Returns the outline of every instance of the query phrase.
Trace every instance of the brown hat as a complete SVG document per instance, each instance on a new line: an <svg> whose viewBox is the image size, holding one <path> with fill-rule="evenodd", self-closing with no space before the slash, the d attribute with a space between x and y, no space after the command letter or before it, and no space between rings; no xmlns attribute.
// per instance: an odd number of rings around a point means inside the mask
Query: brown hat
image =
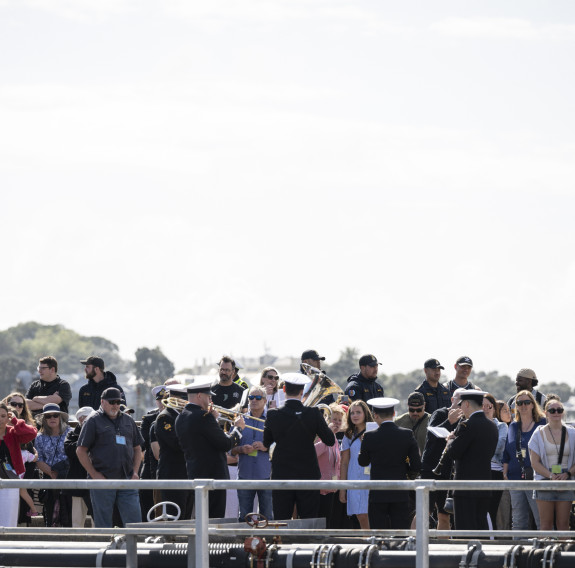
<svg viewBox="0 0 575 568"><path fill-rule="evenodd" d="M535 386L538 384L538 380L536 374L532 369L527 368L523 368L518 371L517 376L517 377L521 377L529 379L532 381L532 385Z"/></svg>

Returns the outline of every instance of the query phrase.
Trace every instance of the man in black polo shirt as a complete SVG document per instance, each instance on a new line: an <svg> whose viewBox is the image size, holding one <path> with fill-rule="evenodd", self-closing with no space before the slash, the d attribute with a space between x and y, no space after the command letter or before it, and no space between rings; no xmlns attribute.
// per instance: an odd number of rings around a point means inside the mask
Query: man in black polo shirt
<svg viewBox="0 0 575 568"><path fill-rule="evenodd" d="M68 404L72 397L71 389L68 382L60 378L57 372L58 368L58 364L55 358L51 356L40 358L37 369L41 379L32 382L26 394L26 402L33 415L41 413L44 405L50 403L58 404L62 412L68 413Z"/></svg>
<svg viewBox="0 0 575 568"><path fill-rule="evenodd" d="M233 378L235 371L235 362L231 357L223 356L219 363L219 383L211 388L214 394L212 398L213 404L224 408L229 409L240 403L245 389L233 382Z"/></svg>
<svg viewBox="0 0 575 568"><path fill-rule="evenodd" d="M437 409L450 407L451 401L451 396L447 387L439 383L441 372L444 368L437 359L432 358L425 361L424 368L425 380L414 390L423 394L425 399L425 409L429 414L433 414Z"/></svg>

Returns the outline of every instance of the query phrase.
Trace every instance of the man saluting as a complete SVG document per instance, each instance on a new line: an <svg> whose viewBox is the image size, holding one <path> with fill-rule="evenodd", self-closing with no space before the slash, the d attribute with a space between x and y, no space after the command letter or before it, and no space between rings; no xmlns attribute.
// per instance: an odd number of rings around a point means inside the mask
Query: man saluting
<svg viewBox="0 0 575 568"><path fill-rule="evenodd" d="M188 385L187 389L188 403L176 420L175 425L177 437L185 455L188 479L229 479L229 474L226 457L226 453L238 444L241 439L241 431L245 426L243 416L238 416L234 422L234 428L228 436L217 424L218 413L210 409L212 394L211 388L212 380L201 380ZM225 517L226 499L226 491L222 490L210 491L209 500L209 518L221 518Z"/></svg>

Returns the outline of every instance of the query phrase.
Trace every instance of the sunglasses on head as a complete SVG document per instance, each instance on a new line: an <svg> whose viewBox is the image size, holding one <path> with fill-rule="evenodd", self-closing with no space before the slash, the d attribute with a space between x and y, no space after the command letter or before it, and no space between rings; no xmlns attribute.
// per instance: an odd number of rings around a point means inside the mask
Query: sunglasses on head
<svg viewBox="0 0 575 568"><path fill-rule="evenodd" d="M532 401L530 400L520 400L516 401L516 403L517 406L527 405L531 405L532 403Z"/></svg>
<svg viewBox="0 0 575 568"><path fill-rule="evenodd" d="M253 399L260 401L258 400L262 400L262 395L249 395L248 398L250 400L255 400Z"/></svg>
<svg viewBox="0 0 575 568"><path fill-rule="evenodd" d="M55 414L46 414L43 416L47 419L59 418L60 416L61 415L57 413Z"/></svg>
<svg viewBox="0 0 575 568"><path fill-rule="evenodd" d="M118 405L122 404L122 400L108 400L107 402L111 405Z"/></svg>
<svg viewBox="0 0 575 568"><path fill-rule="evenodd" d="M423 407L409 407L408 410L411 413L418 413L423 411Z"/></svg>
<svg viewBox="0 0 575 568"><path fill-rule="evenodd" d="M24 407L24 403L22 403L10 401L10 403L9 401L10 406L15 407L22 408Z"/></svg>
<svg viewBox="0 0 575 568"><path fill-rule="evenodd" d="M548 409L548 412L551 414L563 414L564 410L563 406L558 408L552 408Z"/></svg>

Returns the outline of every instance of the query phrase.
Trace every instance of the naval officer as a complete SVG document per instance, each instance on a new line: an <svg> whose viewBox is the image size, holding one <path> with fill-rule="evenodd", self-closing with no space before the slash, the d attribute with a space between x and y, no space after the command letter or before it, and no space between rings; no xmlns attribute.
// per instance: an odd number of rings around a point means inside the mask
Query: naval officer
<svg viewBox="0 0 575 568"><path fill-rule="evenodd" d="M377 429L365 432L358 457L358 464L364 467L371 466L370 480L408 480L408 475L413 478L419 473L421 466L419 449L412 430L399 427L393 421L395 414L394 408L400 401L394 398L382 397L368 400L367 404L371 407L375 421L378 425ZM409 496L408 491L379 491L369 490L368 512L370 528L377 529L409 529L410 523Z"/></svg>
<svg viewBox="0 0 575 568"><path fill-rule="evenodd" d="M455 480L491 480L491 459L495 452L498 441L498 428L483 412L483 398L488 393L476 390L469 390L461 393L459 405L466 420L461 421L454 434L448 436L447 456L453 458L455 465ZM454 495L454 503L455 525L456 530L488 530L487 515L490 495L490 491L467 491L455 490Z"/></svg>
<svg viewBox="0 0 575 568"><path fill-rule="evenodd" d="M241 439L241 431L245 426L243 417L239 414L235 420L233 429L228 435L220 428L217 421L218 413L211 408L212 390L212 379L195 381L187 387L188 403L177 418L175 424L177 437L185 455L188 479L229 479L229 473L227 465L226 453L238 444ZM209 500L209 518L221 518L225 516L226 502L226 491L222 490L210 491Z"/></svg>
<svg viewBox="0 0 575 568"><path fill-rule="evenodd" d="M327 446L335 445L335 436L328 426L321 411L315 407L306 407L301 402L304 386L311 381L308 377L300 373L286 373L281 377L285 385L285 403L282 407L269 410L264 427L263 444L268 450L272 444L276 444L272 454L271 479L294 480L320 480L321 476L314 444L317 435ZM300 518L314 518L318 516L320 504L320 490L272 490L274 520L291 519L295 504Z"/></svg>

